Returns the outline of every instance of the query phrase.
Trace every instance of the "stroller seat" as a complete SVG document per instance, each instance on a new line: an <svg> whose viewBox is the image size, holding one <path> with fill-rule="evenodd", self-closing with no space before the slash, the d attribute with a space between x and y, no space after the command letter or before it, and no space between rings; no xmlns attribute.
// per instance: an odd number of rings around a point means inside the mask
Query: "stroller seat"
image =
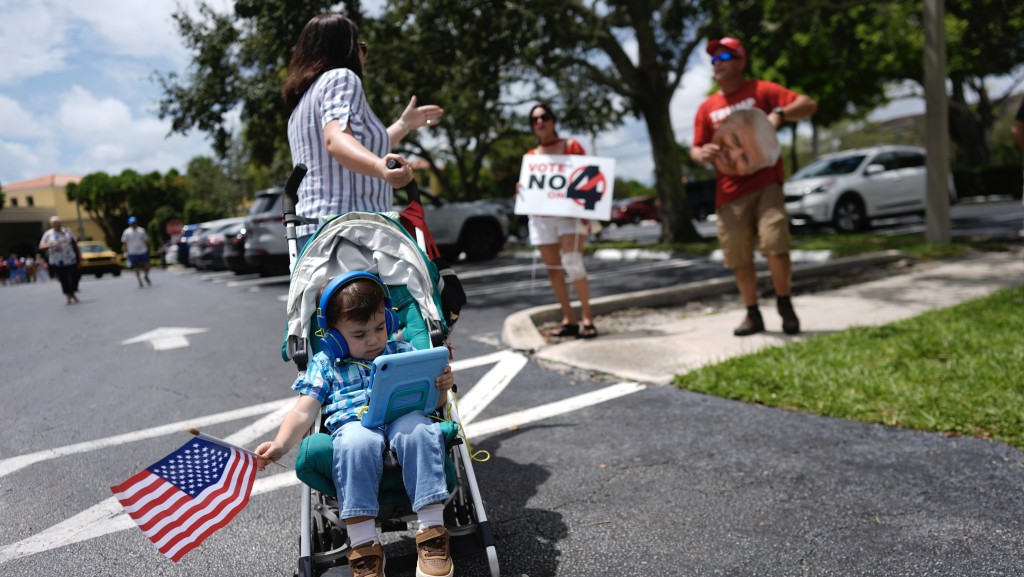
<svg viewBox="0 0 1024 577"><path fill-rule="evenodd" d="M418 349L444 345L459 311L442 297L444 281L437 265L431 261L406 229L395 219L379 213L352 212L325 220L293 264L282 353L283 359L295 362L302 374L319 345L313 335L316 325L316 293L326 280L348 271L373 271L388 287L399 321L400 338ZM345 563L349 547L344 523L338 518L336 492L333 481L333 438L316 427L299 445L295 466L296 475L304 483L298 573L301 577L319 575L334 566ZM493 577L499 577L497 557L490 528L476 482L468 446L460 436L459 414L451 398L440 425L446 446L446 478L450 495L444 510L445 525L452 537L473 536L485 550ZM386 466L379 493L380 510L377 520L382 531L408 529L408 521L415 518L398 468Z"/></svg>

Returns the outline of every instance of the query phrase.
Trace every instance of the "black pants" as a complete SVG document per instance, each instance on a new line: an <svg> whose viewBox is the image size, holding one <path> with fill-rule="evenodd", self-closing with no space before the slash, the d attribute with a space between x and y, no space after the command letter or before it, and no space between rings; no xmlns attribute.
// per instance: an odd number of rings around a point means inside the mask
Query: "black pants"
<svg viewBox="0 0 1024 577"><path fill-rule="evenodd" d="M59 280L61 284L63 295L72 296L77 292L80 275L79 270L77 265L58 265L50 264L50 274L55 275Z"/></svg>

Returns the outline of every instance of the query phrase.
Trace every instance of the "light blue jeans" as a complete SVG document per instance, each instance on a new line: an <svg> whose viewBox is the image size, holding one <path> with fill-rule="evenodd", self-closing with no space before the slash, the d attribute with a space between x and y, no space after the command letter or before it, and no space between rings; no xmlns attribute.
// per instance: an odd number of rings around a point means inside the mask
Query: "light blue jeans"
<svg viewBox="0 0 1024 577"><path fill-rule="evenodd" d="M378 429L368 429L358 421L349 421L333 433L333 475L340 507L340 517L344 519L361 516L376 517L379 509L378 496L383 470L383 455L386 445L394 449L402 469L403 481L414 511L432 503L445 500L448 496L444 467L444 440L437 422L418 412L411 412Z"/></svg>

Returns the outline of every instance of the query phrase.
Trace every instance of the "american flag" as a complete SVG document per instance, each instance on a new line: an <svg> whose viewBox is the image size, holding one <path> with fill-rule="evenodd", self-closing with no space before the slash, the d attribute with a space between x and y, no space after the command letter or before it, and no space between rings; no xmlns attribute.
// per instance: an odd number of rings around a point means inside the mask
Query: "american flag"
<svg viewBox="0 0 1024 577"><path fill-rule="evenodd" d="M256 473L256 459L250 454L200 438L195 438L165 458L111 489L126 511L162 554L176 562L214 532L227 524L248 502Z"/></svg>

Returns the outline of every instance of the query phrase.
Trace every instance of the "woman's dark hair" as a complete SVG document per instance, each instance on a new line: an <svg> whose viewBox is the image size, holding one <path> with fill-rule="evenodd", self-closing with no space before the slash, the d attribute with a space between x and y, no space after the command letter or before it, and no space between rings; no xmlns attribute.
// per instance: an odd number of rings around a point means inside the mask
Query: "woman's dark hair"
<svg viewBox="0 0 1024 577"><path fill-rule="evenodd" d="M330 69L345 68L351 70L362 79L362 69L358 39L358 27L350 20L339 14L325 13L314 17L305 25L300 35L290 62L287 78L282 89L282 96L289 110L293 110L309 88L322 73Z"/></svg>
<svg viewBox="0 0 1024 577"><path fill-rule="evenodd" d="M331 295L324 315L329 327L333 327L341 320L348 320L360 323L364 323L385 306L386 296L381 286L377 283L367 278L357 278L344 284ZM334 278L328 278L317 292L316 301L319 305L323 291Z"/></svg>
<svg viewBox="0 0 1024 577"><path fill-rule="evenodd" d="M534 105L530 110L528 117L528 121L532 133L533 125L533 114L535 110L540 109L551 116L553 122L557 124L558 117L552 109L550 103L542 102ZM557 128L553 128L553 134L555 138L558 138Z"/></svg>

